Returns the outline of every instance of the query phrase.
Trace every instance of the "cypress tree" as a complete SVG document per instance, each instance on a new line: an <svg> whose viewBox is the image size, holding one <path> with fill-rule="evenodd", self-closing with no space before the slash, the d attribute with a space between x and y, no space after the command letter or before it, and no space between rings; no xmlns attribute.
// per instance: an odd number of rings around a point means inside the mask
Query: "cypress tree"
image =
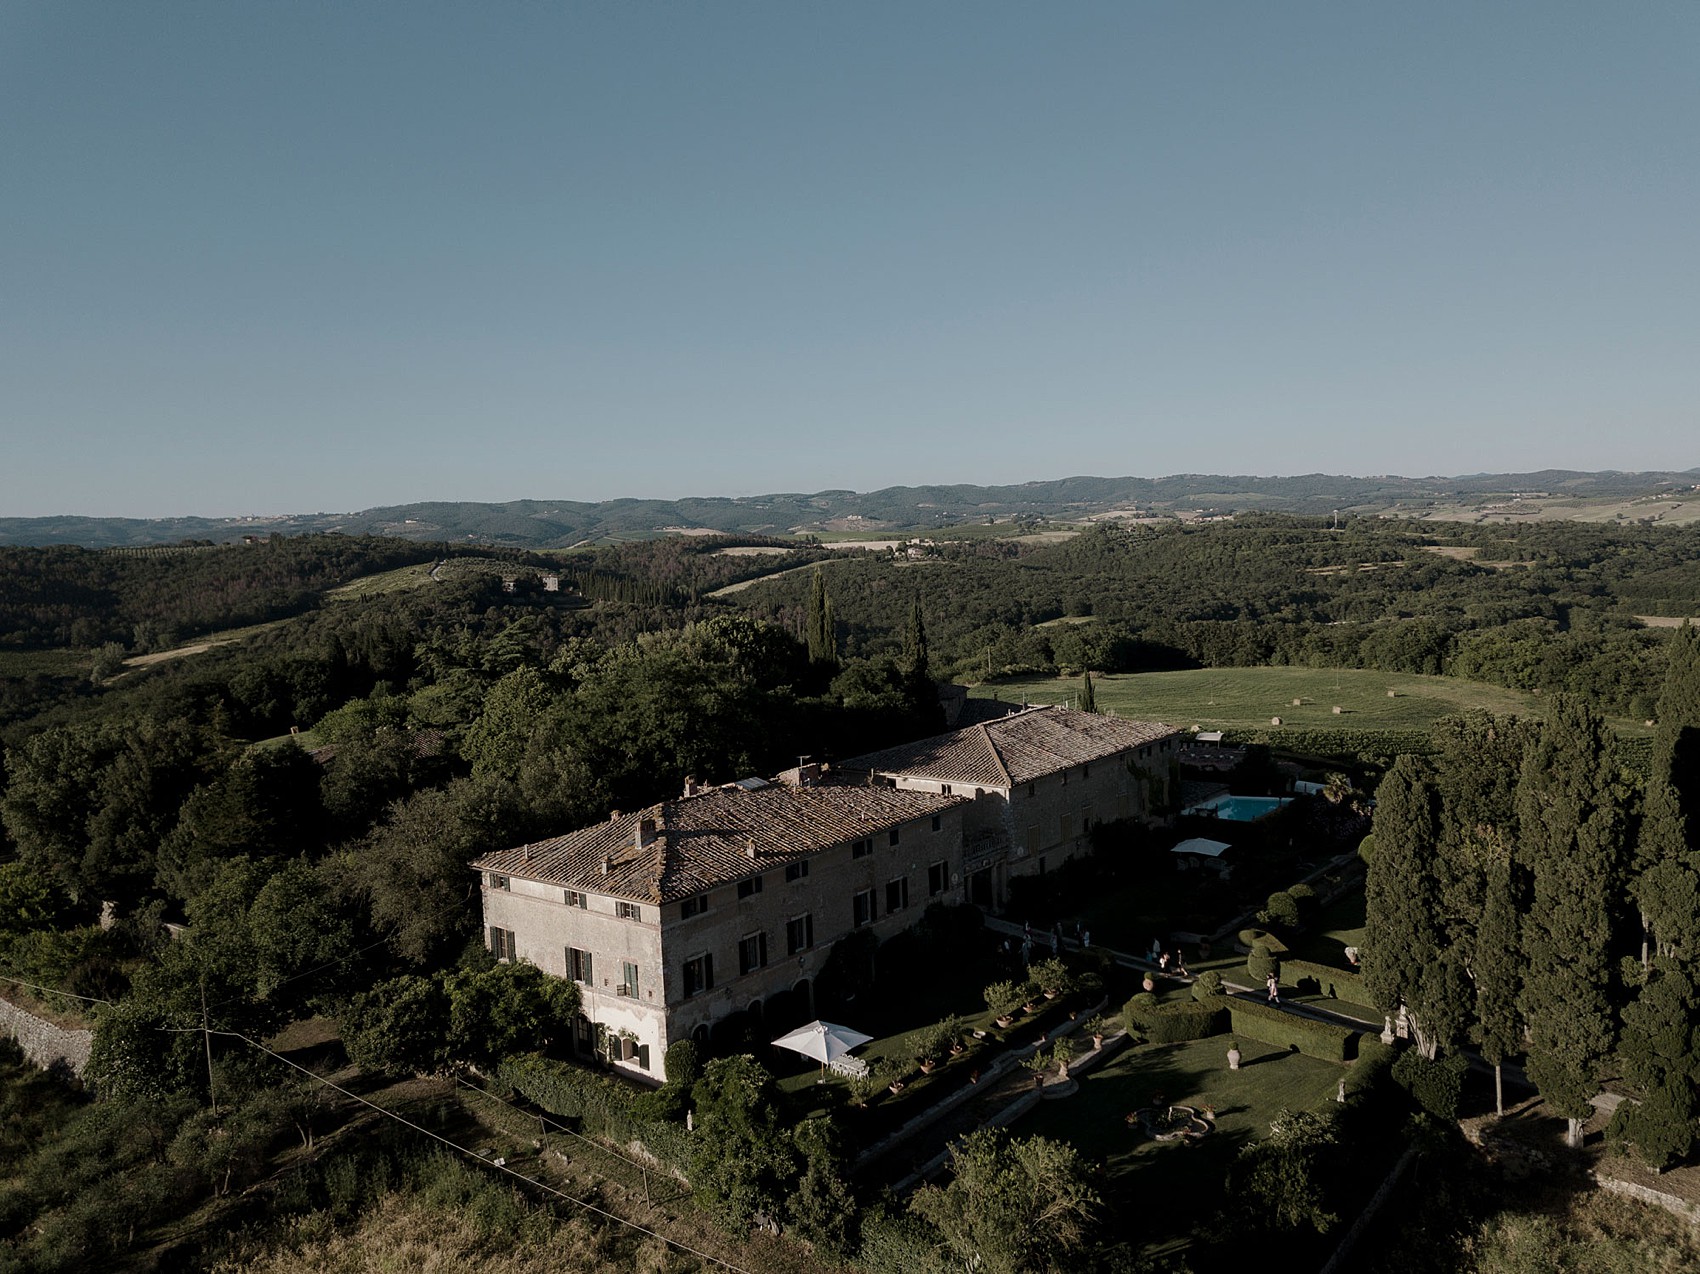
<svg viewBox="0 0 1700 1274"><path fill-rule="evenodd" d="M1517 1051L1522 1038L1517 1003L1521 982L1521 957L1517 919L1524 899L1514 874L1509 848L1495 835L1485 877L1484 902L1470 969L1475 989L1475 1036L1484 1059L1494 1066L1496 1114L1504 1115L1502 1063Z"/></svg>
<svg viewBox="0 0 1700 1274"><path fill-rule="evenodd" d="M822 569L817 563L812 574L811 590L806 622L805 638L810 661L820 664L837 664L836 622L831 600L827 592Z"/></svg>
<svg viewBox="0 0 1700 1274"><path fill-rule="evenodd" d="M1646 975L1634 1001L1624 1009L1620 1054L1629 1080L1643 1091L1641 1105L1621 1107L1612 1127L1657 1171L1688 1156L1694 1146L1694 1118L1700 1107L1700 1040L1693 1024L1700 1019L1700 999L1693 973L1700 958L1700 863L1693 841L1700 790L1700 631L1687 624L1672 639L1666 678L1658 704L1651 769L1636 850L1637 875L1632 890L1643 924L1642 961Z"/></svg>
<svg viewBox="0 0 1700 1274"><path fill-rule="evenodd" d="M1079 706L1081 711L1092 713L1097 713L1098 709L1096 703L1094 687L1089 669L1083 671L1083 683L1080 697Z"/></svg>
<svg viewBox="0 0 1700 1274"><path fill-rule="evenodd" d="M1700 957L1700 855L1696 855L1692 834L1700 808L1700 629L1685 624L1672 639L1664 685L1658 704L1650 774L1636 849L1637 876L1632 888L1645 928L1663 955L1681 951L1687 960ZM1647 941L1643 941L1643 965L1650 961Z"/></svg>
<svg viewBox="0 0 1700 1274"><path fill-rule="evenodd" d="M1366 879L1366 936L1363 961L1365 983L1380 1009L1391 1016L1403 1002L1420 1051L1428 1060L1457 1041L1468 1023L1468 996L1462 968L1451 954L1442 923L1440 887L1436 867L1440 802L1431 772L1423 760L1409 755L1398 758L1378 789L1374 829L1376 851L1369 864Z"/></svg>
<svg viewBox="0 0 1700 1274"><path fill-rule="evenodd" d="M905 635L904 658L904 670L912 679L925 680L928 676L928 656L927 639L921 605L918 596L911 606Z"/></svg>
<svg viewBox="0 0 1700 1274"><path fill-rule="evenodd" d="M1527 1072L1546 1102L1569 1121L1569 1144L1580 1146L1582 1122L1591 1111L1590 1098L1598 1091L1597 1070L1614 1041L1611 992L1614 889L1621 888L1624 824L1620 798L1614 789L1605 727L1600 717L1584 703L1568 695L1558 695L1536 745L1524 762L1518 800L1520 852L1531 876L1531 904L1522 929L1526 973L1520 1004L1529 1029Z"/></svg>

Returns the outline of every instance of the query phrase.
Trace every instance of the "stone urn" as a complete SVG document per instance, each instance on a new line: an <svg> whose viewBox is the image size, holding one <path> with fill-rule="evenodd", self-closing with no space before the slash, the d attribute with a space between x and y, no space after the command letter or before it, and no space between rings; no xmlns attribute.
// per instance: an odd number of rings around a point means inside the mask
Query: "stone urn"
<svg viewBox="0 0 1700 1274"><path fill-rule="evenodd" d="M1237 1071L1240 1067L1242 1059L1242 1052L1238 1049L1237 1043L1231 1044L1226 1056L1230 1069Z"/></svg>
<svg viewBox="0 0 1700 1274"><path fill-rule="evenodd" d="M1142 983L1143 989L1147 992L1154 992L1156 988L1155 976L1151 973L1147 972L1144 976Z"/></svg>

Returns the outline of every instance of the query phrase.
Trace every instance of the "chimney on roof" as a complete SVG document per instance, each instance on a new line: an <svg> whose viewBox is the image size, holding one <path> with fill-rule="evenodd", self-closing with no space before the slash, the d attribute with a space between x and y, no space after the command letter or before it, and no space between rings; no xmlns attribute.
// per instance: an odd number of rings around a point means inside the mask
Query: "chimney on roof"
<svg viewBox="0 0 1700 1274"><path fill-rule="evenodd" d="M603 859L600 866L601 874L607 875L611 872L613 865L613 858L611 854L606 854Z"/></svg>
<svg viewBox="0 0 1700 1274"><path fill-rule="evenodd" d="M618 809L612 809L610 815L610 822L616 821L622 817L622 812Z"/></svg>
<svg viewBox="0 0 1700 1274"><path fill-rule="evenodd" d="M687 798L692 797L698 793L700 789L695 775L687 775L684 780L683 796Z"/></svg>
<svg viewBox="0 0 1700 1274"><path fill-rule="evenodd" d="M532 846L528 844L523 847L523 858L526 863L532 862Z"/></svg>
<svg viewBox="0 0 1700 1274"><path fill-rule="evenodd" d="M746 856L752 860L758 857L758 852L755 840L753 836L746 837Z"/></svg>
<svg viewBox="0 0 1700 1274"><path fill-rule="evenodd" d="M637 849L642 850L652 844L656 838L657 828L657 820L652 817L644 817L639 820L636 826L635 843Z"/></svg>

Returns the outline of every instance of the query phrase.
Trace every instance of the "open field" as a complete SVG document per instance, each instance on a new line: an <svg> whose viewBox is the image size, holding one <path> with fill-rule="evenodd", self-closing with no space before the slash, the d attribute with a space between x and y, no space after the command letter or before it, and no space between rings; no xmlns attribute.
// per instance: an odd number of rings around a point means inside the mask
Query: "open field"
<svg viewBox="0 0 1700 1274"><path fill-rule="evenodd" d="M1461 679L1345 669L1282 667L1225 668L1093 676L1098 708L1129 718L1162 721L1184 728L1249 730L1268 727L1276 716L1287 729L1426 729L1437 719L1473 708L1538 717L1544 713L1540 696ZM1040 704L1066 704L1079 695L1081 679L1037 676L1002 680L971 687L970 696ZM1642 723L1613 718L1611 723L1620 734L1643 735L1649 732Z"/></svg>
<svg viewBox="0 0 1700 1274"><path fill-rule="evenodd" d="M126 668L142 668L199 654L215 647L240 642L290 621L274 620L258 624L217 631L170 650L152 652L127 658L123 661Z"/></svg>
<svg viewBox="0 0 1700 1274"><path fill-rule="evenodd" d="M21 679L32 675L47 676L75 676L86 675L90 668L89 652L63 648L38 650L0 650L0 678Z"/></svg>
<svg viewBox="0 0 1700 1274"><path fill-rule="evenodd" d="M1531 521L1622 522L1650 521L1663 525L1686 525L1700 520L1700 503L1691 490L1669 494L1652 494L1624 498L1555 496L1435 502L1419 509L1396 501L1390 507L1368 508L1361 511L1436 521L1499 523Z"/></svg>
<svg viewBox="0 0 1700 1274"><path fill-rule="evenodd" d="M432 564L418 563L366 576L328 590L325 595L327 599L358 598L412 589L432 583Z"/></svg>

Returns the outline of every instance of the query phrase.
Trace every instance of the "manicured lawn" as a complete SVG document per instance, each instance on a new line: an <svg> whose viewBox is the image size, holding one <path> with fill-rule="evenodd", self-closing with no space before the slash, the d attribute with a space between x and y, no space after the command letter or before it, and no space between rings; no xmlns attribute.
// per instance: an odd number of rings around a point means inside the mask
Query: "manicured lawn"
<svg viewBox="0 0 1700 1274"><path fill-rule="evenodd" d="M1292 945L1293 955L1302 959L1343 969L1352 968L1344 953L1346 947L1362 947L1365 935L1365 895L1359 890L1346 895L1322 911L1315 922Z"/></svg>
<svg viewBox="0 0 1700 1274"><path fill-rule="evenodd" d="M1544 714L1540 697L1495 686L1453 678L1346 669L1318 669L1284 666L1093 675L1097 706L1128 718L1165 721L1182 728L1250 730L1269 727L1272 717L1280 716L1284 727L1314 729L1426 729L1437 719L1473 708L1538 717ZM987 683L970 689L971 696L1037 703L1064 703L1080 692L1080 678L1030 677ZM1612 719L1613 728L1624 734L1648 734L1640 721Z"/></svg>
<svg viewBox="0 0 1700 1274"><path fill-rule="evenodd" d="M1013 1129L1019 1135L1040 1134L1072 1143L1085 1158L1105 1165L1101 1188L1108 1213L1130 1218L1125 1230L1141 1235L1151 1250L1183 1246L1196 1224L1206 1221L1221 1204L1228 1165L1241 1147L1266 1135L1270 1119L1281 1109L1316 1109L1332 1103L1345 1068L1247 1040L1238 1040L1245 1058L1239 1071L1229 1071L1225 1058L1230 1037L1224 1035L1181 1044L1145 1045L1123 1053L1102 1069L1081 1076L1079 1094L1042 1105ZM1128 1113L1158 1102L1215 1107L1217 1132L1197 1142L1158 1142L1131 1131L1126 1122Z"/></svg>

